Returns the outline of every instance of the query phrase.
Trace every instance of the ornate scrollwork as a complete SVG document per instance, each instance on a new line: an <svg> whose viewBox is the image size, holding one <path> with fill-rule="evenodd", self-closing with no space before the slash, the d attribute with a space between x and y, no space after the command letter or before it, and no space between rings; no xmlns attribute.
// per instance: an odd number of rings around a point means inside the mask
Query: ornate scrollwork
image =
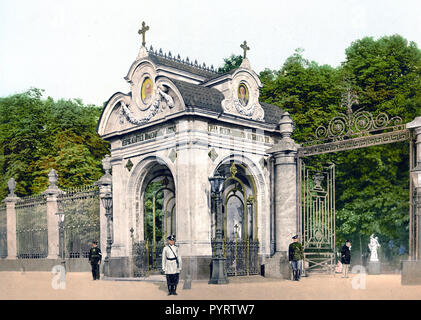
<svg viewBox="0 0 421 320"><path fill-rule="evenodd" d="M146 115L140 118L136 117L134 113L130 109L130 105L128 105L123 101L121 101L121 113L125 115L128 121L134 124L138 125L142 125L146 123L158 113L158 111L163 110L167 105L170 109L174 107L174 101L172 97L164 92L164 88L161 84L157 89L157 94L155 100L152 102L147 110L145 110ZM165 107L162 103L164 99L165 103Z"/></svg>
<svg viewBox="0 0 421 320"><path fill-rule="evenodd" d="M364 136L368 136L372 133L381 131L392 130L394 131L403 129L404 127L402 118L397 116L390 118L386 113L382 112L375 116L371 113L361 108L354 112L353 113L352 106L354 104L358 104L357 96L348 89L347 92L343 96L342 106L346 106L347 110L347 114L341 113L332 118L327 126L319 126L315 131L314 136L315 140L305 142L304 145L313 145L319 143L323 143L331 141L341 141L345 139Z"/></svg>
<svg viewBox="0 0 421 320"><path fill-rule="evenodd" d="M261 106L254 103L250 102L248 106L246 106L242 105L237 96L235 92L233 91L232 99L234 107L239 114L244 116L247 117L251 117L252 119L262 121L264 118L264 112Z"/></svg>

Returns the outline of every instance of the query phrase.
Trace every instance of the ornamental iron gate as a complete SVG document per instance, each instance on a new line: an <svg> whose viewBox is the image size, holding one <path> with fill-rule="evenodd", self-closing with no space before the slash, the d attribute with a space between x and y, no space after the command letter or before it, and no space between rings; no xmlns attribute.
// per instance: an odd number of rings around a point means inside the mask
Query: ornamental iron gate
<svg viewBox="0 0 421 320"><path fill-rule="evenodd" d="M156 242L155 246L150 240L134 242L133 239L133 234L132 236L132 263L133 277L146 277L153 273L160 273L162 269L162 253L163 249L166 244L162 241Z"/></svg>
<svg viewBox="0 0 421 320"><path fill-rule="evenodd" d="M48 254L48 233L46 207L46 195L40 195L38 196L30 196L22 198L16 202L16 227L17 249L17 257L20 259L39 259L46 258Z"/></svg>
<svg viewBox="0 0 421 320"><path fill-rule="evenodd" d="M244 239L236 239L232 240L224 240L224 256L226 260L225 265L227 269L227 275L232 276L255 275L260 274L260 269L258 253L259 253L259 244L258 240L250 239L242 240ZM214 238L212 241L212 251L213 257L216 253L215 248L216 243Z"/></svg>
<svg viewBox="0 0 421 320"><path fill-rule="evenodd" d="M99 188L96 186L85 186L85 187L74 189L68 189L65 193L58 195L58 207L60 212L64 213L64 223L60 225L60 230L63 235L65 245L64 248L65 252L64 254L66 258L74 259L77 258L88 258L90 247L91 249L93 240L97 240L100 247L100 224L99 219L100 209ZM63 246L60 246L60 251L63 250ZM63 256L63 252L60 252L60 256Z"/></svg>
<svg viewBox="0 0 421 320"><path fill-rule="evenodd" d="M335 165L331 164L323 167L319 170L305 166L301 159L302 174L301 177L301 195L302 203L301 207L302 227L302 235L304 250L304 259L307 271L320 271L333 272L335 264Z"/></svg>
<svg viewBox="0 0 421 320"><path fill-rule="evenodd" d="M339 113L330 120L327 126L319 126L314 133L313 139L305 142L297 149L298 166L297 170L299 182L297 196L299 225L299 231L302 235L305 251L305 269L310 270L322 270L333 272L333 267L335 260L335 168L333 164L320 170L306 167L303 161L305 157L392 143L405 141L409 141L410 170L415 167L414 154L415 147L413 142L414 136L399 116L391 117L383 112L375 115L361 108L354 111L352 106L358 104L357 94L348 87L347 91L343 94L341 106L346 109L346 113ZM411 257L415 257L415 218L413 209L410 205L409 220L409 251ZM413 188L411 178L410 181L409 192L410 203L413 198L412 192Z"/></svg>

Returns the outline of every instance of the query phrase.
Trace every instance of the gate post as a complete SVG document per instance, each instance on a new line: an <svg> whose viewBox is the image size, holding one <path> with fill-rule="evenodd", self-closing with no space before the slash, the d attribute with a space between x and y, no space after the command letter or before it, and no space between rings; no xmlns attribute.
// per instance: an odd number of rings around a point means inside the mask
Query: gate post
<svg viewBox="0 0 421 320"><path fill-rule="evenodd" d="M49 181L49 187L42 193L46 195L47 205L46 209L47 219L47 224L48 254L47 259L57 259L59 256L59 225L58 227L59 220L57 214L58 210L57 199L57 195L64 192L58 188L56 184L58 180L58 176L55 170L52 168L48 175Z"/></svg>
<svg viewBox="0 0 421 320"><path fill-rule="evenodd" d="M280 274L282 278L290 279L290 274L288 258L288 247L292 237L297 233L297 223L298 219L297 214L297 150L299 146L291 137L293 130L293 122L287 111L282 116L279 125L282 139L267 152L272 155L274 162L274 169L275 191L274 196L275 222L275 255L272 257L275 262L274 266L275 270L269 271L271 275L276 277ZM269 269L271 269L269 262Z"/></svg>
<svg viewBox="0 0 421 320"><path fill-rule="evenodd" d="M11 178L8 183L9 195L2 201L6 203L6 208L7 242L7 252L8 254L6 259L17 259L17 252L16 229L16 212L15 207L16 203L19 199L14 192L16 185L15 179Z"/></svg>
<svg viewBox="0 0 421 320"><path fill-rule="evenodd" d="M414 131L416 136L415 143L415 158L410 160L410 166L413 160L416 165L414 168L410 167L411 175L410 179L416 180L409 184L416 189L414 211L413 218L415 218L415 234L412 234L412 237L415 237L415 251L414 249L415 256L415 260L412 260L414 257L408 261L402 261L401 283L404 285L411 284L421 284L421 192L420 179L419 175L421 175L421 117L417 117L411 122L406 124L406 128ZM413 185L416 181L418 185ZM413 239L409 240L413 242Z"/></svg>

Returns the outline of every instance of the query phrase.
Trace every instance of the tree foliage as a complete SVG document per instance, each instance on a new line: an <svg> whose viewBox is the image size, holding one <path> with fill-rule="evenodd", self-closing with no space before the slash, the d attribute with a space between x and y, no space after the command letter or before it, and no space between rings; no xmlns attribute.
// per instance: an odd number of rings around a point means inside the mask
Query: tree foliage
<svg viewBox="0 0 421 320"><path fill-rule="evenodd" d="M336 68L303 59L302 50L298 50L287 60L279 71L266 69L259 75L264 86L260 92L260 99L265 102L274 104L289 112L295 123L294 138L299 142L313 140L315 130L321 125L327 125L329 120L339 112L345 112L341 106L341 95L349 84L358 94L359 100L358 108L374 113L385 112L390 116L399 116L407 123L421 114L421 52L413 42L409 42L398 35L393 35L374 40L370 36L354 42L346 50L346 59L341 66ZM393 239L397 244L408 244L409 150L408 143L397 143L388 145L379 146L312 157L305 160L309 165L316 165L330 160L336 164L336 195L337 245L342 244L345 238L358 239L363 236L363 242L367 242L370 234L376 233L382 241Z"/></svg>
<svg viewBox="0 0 421 320"><path fill-rule="evenodd" d="M31 89L25 92L0 99L0 198L4 198L7 194L7 181L12 177L17 181L16 194L20 196L40 193L48 187L48 172L53 168L59 173L59 185L63 187L73 187L90 184L99 179L103 173L101 163L103 156L109 152L108 143L101 139L96 132L96 126L102 108L91 105L83 105L82 100L61 100L55 101L51 98L42 99L42 90L36 89Z"/></svg>
<svg viewBox="0 0 421 320"><path fill-rule="evenodd" d="M236 55L232 54L229 58L226 58L225 57L223 66L222 66L218 68L218 72L223 73L225 73L237 68L240 66L243 60L243 57L240 55Z"/></svg>

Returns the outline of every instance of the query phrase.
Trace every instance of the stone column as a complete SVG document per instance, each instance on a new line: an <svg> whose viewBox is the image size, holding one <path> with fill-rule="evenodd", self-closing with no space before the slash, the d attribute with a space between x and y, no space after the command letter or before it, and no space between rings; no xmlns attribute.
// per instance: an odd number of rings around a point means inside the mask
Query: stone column
<svg viewBox="0 0 421 320"><path fill-rule="evenodd" d="M178 124L178 132L181 132L177 139L177 151L175 179L176 183L176 230L177 242L180 246L180 253L183 259L184 269L181 276L182 280L186 275L186 271L191 274L192 279L209 279L210 270L209 267L211 260L210 225L210 218L208 204L208 197L210 190L210 184L208 180L208 155L207 122L198 120L191 121L181 120Z"/></svg>
<svg viewBox="0 0 421 320"><path fill-rule="evenodd" d="M414 131L416 136L415 147L415 159L416 167L411 169L411 179L413 179L412 175L414 175L418 178L417 181L419 185L416 189L416 199L415 212L416 234L414 235L416 239L416 247L415 256L416 260L402 261L401 282L402 285L421 285L421 183L419 175L421 175L421 117L416 117L411 123L406 124L406 128Z"/></svg>
<svg viewBox="0 0 421 320"><path fill-rule="evenodd" d="M58 211L57 196L63 192L58 188L56 184L58 180L58 176L55 170L53 168L48 175L49 181L49 185L48 189L43 192L47 197L47 224L48 250L48 254L47 259L57 259L60 253L59 250L59 246L60 242L59 237L59 219L57 213Z"/></svg>
<svg viewBox="0 0 421 320"><path fill-rule="evenodd" d="M16 229L16 212L15 207L16 203L19 199L14 192L16 185L15 179L11 178L8 183L9 191L9 195L3 201L6 205L7 232L7 250L8 254L7 259L17 259L17 252Z"/></svg>
<svg viewBox="0 0 421 320"><path fill-rule="evenodd" d="M273 157L274 163L274 176L275 183L274 187L275 231L275 254L274 258L276 262L274 267L277 271L269 272L272 276L276 277L280 275L283 278L288 278L290 274L288 263L288 247L292 240L290 239L298 232L297 223L298 219L297 214L297 150L299 146L294 141L291 137L293 130L293 123L288 113L286 111L282 116L279 124L282 137L278 144L272 147L268 152Z"/></svg>
<svg viewBox="0 0 421 320"><path fill-rule="evenodd" d="M416 236L416 241L415 256L416 260L421 260L421 184L416 188L415 203L416 203L415 208L415 213L416 233L415 238ZM416 167L410 171L415 171L421 172L421 117L417 117L411 122L406 125L407 129L412 129L415 133L416 137L415 142L415 159Z"/></svg>

